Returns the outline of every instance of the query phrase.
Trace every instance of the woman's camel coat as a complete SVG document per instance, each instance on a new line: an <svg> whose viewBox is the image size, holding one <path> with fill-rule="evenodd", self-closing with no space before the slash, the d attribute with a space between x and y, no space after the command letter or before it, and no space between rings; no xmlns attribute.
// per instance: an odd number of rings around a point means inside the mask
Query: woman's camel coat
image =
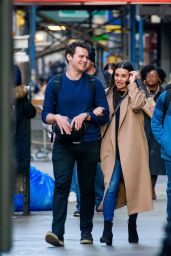
<svg viewBox="0 0 171 256"><path fill-rule="evenodd" d="M152 196L151 181L148 160L148 148L144 128L144 124L143 113L141 108L144 104L145 94L137 88L136 84L134 82L128 86L128 94L121 103L120 110L120 118L118 136L118 143L123 176L123 182L121 178L118 194L117 203L117 208L121 207L127 204L128 211L128 215L140 212L147 211L152 209ZM102 141L101 148L101 163L103 174L104 174L105 190L104 197L110 182L114 168L115 162L116 141L115 136L115 117L114 117ZM112 93L107 96L110 110L110 118L113 111L113 98ZM103 206L103 200L100 207L101 209ZM104 132L105 128L104 126L102 132Z"/></svg>

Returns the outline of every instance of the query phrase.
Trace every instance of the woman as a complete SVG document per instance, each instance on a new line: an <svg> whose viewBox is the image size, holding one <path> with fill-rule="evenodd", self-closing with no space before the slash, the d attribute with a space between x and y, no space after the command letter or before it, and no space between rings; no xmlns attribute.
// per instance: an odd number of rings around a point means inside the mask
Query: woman
<svg viewBox="0 0 171 256"><path fill-rule="evenodd" d="M166 173L164 163L161 157L160 151L161 147L154 137L151 127L151 117L144 112L144 126L149 148L149 165L151 177L152 185L152 196L154 201L156 198L155 187L157 180L158 175L165 175ZM146 87L147 94L146 97L152 99L153 99L154 104L155 106L155 103L158 99L160 95L164 90L161 86L164 81L166 77L166 75L164 71L160 68L156 67L152 65L145 65L141 70L140 75L141 73L141 78L144 83ZM155 108L152 108L152 113L154 109Z"/></svg>
<svg viewBox="0 0 171 256"><path fill-rule="evenodd" d="M127 204L128 214L129 214L128 227L128 239L129 243L138 243L139 240L136 228L136 221L138 212L148 211L152 209L152 203L151 182L148 164L148 148L144 130L143 115L142 107L145 103L145 93L139 90L135 82L138 73L134 71L130 62L126 61L123 61L116 64L112 78L112 82L110 86L107 90L107 97L110 109L110 114L111 122L107 129L103 131L105 135L102 140L101 149L101 163L104 176L105 190L103 201L100 207L103 207L104 223L104 230L100 242L108 245L112 245L112 228L113 224L114 210ZM93 111L97 115L102 115L102 109L98 108ZM114 110L117 112L114 114ZM114 115L112 119L112 114Z"/></svg>

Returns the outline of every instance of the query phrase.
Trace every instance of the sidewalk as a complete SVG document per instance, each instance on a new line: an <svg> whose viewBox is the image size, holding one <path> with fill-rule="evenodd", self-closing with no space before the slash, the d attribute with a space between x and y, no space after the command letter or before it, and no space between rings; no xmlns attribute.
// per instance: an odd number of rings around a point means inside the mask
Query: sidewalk
<svg viewBox="0 0 171 256"><path fill-rule="evenodd" d="M138 227L139 239L140 241L138 245L132 245L128 243L127 226L127 216L126 207L116 210L116 216L113 227L113 246L109 247L103 244L100 244L99 239L101 236L103 228L103 215L95 212L94 221L94 227L93 231L94 245L80 245L79 218L75 217L72 215L75 208L75 203L69 203L66 225L65 243L65 247L61 248L57 248L50 245L45 242L44 237L47 231L51 230L52 212L32 212L30 216L23 216L19 212L17 218L13 219L13 246L11 252L2 254L4 256L8 255L13 256L18 256L22 255L27 256L83 256L105 256L103 255L112 256L156 256L161 244L161 240L163 236L163 227L166 217L166 197L165 193L166 181L166 177L160 177L157 186L157 199L154 203L154 210L150 212L141 213L138 218ZM50 170L50 163L35 164L39 169L42 165L43 171Z"/></svg>

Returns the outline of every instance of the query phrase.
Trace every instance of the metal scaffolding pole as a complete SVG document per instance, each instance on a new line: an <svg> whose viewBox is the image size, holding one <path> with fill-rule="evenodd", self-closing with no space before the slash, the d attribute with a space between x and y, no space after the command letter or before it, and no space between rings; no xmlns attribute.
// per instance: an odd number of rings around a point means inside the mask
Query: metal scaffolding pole
<svg viewBox="0 0 171 256"><path fill-rule="evenodd" d="M30 6L29 9L29 16L30 20L29 24L30 38L29 46L30 72L30 85L31 87L35 85L35 75L36 77L35 66L35 42L34 42L36 27L36 6ZM23 214L25 215L29 215L30 213L30 166L28 166L27 170L25 170L23 178L24 178L24 201ZM30 141L31 139L31 125L30 120L28 120L27 125L28 125L29 135L28 134ZM29 145L30 147L30 155L31 153L31 145ZM30 92L30 101L31 99L31 90Z"/></svg>
<svg viewBox="0 0 171 256"><path fill-rule="evenodd" d="M12 131L11 127L12 97L11 97L13 89L12 87L13 83L12 76L13 75L12 60L13 53L12 52L12 0L1 0L0 3L1 16L0 29L0 93L0 143L0 253L9 251L11 247L12 241L12 230L11 226L12 204L12 185L10 181L12 176L12 166L13 152L11 149L12 144L11 141L11 137Z"/></svg>
<svg viewBox="0 0 171 256"><path fill-rule="evenodd" d="M143 19L140 15L139 26L139 67L141 67L143 63Z"/></svg>
<svg viewBox="0 0 171 256"><path fill-rule="evenodd" d="M130 42L130 47L131 59L130 57L132 65L135 66L136 62L136 5L131 5L130 16L131 33L130 37L131 35Z"/></svg>
<svg viewBox="0 0 171 256"><path fill-rule="evenodd" d="M29 28L30 32L29 52L30 60L30 64L31 76L30 78L31 86L35 85L36 74L36 70L35 55L35 43L34 38L35 40L36 24L36 6L30 6L30 16L29 14L30 20L30 24Z"/></svg>

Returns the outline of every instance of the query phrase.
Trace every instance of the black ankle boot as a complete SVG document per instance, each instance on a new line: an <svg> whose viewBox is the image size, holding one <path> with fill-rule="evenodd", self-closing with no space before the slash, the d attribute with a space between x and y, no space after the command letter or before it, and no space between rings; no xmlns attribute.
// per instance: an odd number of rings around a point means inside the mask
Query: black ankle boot
<svg viewBox="0 0 171 256"><path fill-rule="evenodd" d="M102 243L106 243L106 245L111 246L112 244L112 240L113 236L112 231L113 222L111 221L104 221L104 228L102 237L100 238L100 242Z"/></svg>
<svg viewBox="0 0 171 256"><path fill-rule="evenodd" d="M134 221L128 221L128 239L129 243L138 243L139 240L137 230L136 222Z"/></svg>

